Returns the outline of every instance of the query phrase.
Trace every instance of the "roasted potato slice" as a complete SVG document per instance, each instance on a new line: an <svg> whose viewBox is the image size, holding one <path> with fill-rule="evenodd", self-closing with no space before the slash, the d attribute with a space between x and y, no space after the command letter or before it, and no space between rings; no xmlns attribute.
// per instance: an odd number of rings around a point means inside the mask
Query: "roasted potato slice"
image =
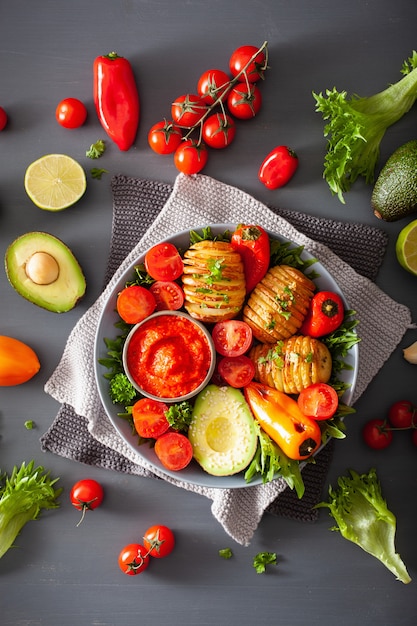
<svg viewBox="0 0 417 626"><path fill-rule="evenodd" d="M315 284L299 270L290 266L281 265L270 268L265 276L253 290L243 310L243 318L252 328L254 336L261 342L272 343L289 338L299 331L307 312L316 288Z"/></svg>
<svg viewBox="0 0 417 626"><path fill-rule="evenodd" d="M184 306L189 314L194 318L204 322L212 323L236 317L241 310L246 296L246 290L244 268L241 257L228 242L202 241L194 244L184 253L184 269L182 281L185 298Z"/></svg>
<svg viewBox="0 0 417 626"><path fill-rule="evenodd" d="M266 343L258 344L251 349L249 355L255 366L255 380L289 394L297 394L312 384L319 382L329 382L332 370L332 357L326 345L317 339L308 336L296 335L284 341L280 341L273 345Z"/></svg>

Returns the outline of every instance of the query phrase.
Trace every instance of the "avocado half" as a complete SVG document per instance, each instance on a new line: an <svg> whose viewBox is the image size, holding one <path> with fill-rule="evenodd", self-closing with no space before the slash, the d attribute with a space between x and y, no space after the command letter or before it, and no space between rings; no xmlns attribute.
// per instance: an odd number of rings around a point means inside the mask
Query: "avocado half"
<svg viewBox="0 0 417 626"><path fill-rule="evenodd" d="M194 458L207 473L216 476L226 476L235 474L245 469L250 463L256 451L257 445L257 433L254 418L246 401L240 390L227 386L221 387L211 384L198 394L195 402L192 419L188 431L188 437L192 445Z"/></svg>
<svg viewBox="0 0 417 626"><path fill-rule="evenodd" d="M86 292L86 282L82 269L71 251L61 240L50 234L43 232L29 232L19 237L8 246L5 257L5 267L7 278L15 290L23 297L34 304L50 311L58 313L66 312L73 309Z"/></svg>

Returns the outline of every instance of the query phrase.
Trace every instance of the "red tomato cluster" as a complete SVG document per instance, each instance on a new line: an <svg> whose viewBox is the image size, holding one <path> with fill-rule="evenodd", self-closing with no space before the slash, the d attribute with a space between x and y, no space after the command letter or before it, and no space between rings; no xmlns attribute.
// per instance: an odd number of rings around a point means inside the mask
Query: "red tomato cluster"
<svg viewBox="0 0 417 626"><path fill-rule="evenodd" d="M385 449L392 443L394 431L411 430L412 441L417 447L417 406L407 400L402 400L393 404L390 408L386 419L376 418L368 421L365 425L362 431L363 438L366 444L371 448L376 450Z"/></svg>
<svg viewBox="0 0 417 626"><path fill-rule="evenodd" d="M209 155L207 147L215 149L223 149L232 143L236 134L236 120L247 120L257 115L262 105L262 94L256 83L262 78L267 68L266 42L259 48L248 45L242 46L235 50L229 59L229 74L219 69L206 70L198 80L195 93L187 93L176 98L171 106L170 119L157 122L151 128L148 134L148 143L157 154L174 154L174 163L178 170L188 175L196 174L205 167Z"/></svg>
<svg viewBox="0 0 417 626"><path fill-rule="evenodd" d="M175 537L173 531L165 525L155 524L147 529L143 537L143 544L135 543L126 544L120 552L118 558L119 567L124 574L132 576L142 573L149 565L151 557L156 558L164 558L172 552L175 546Z"/></svg>

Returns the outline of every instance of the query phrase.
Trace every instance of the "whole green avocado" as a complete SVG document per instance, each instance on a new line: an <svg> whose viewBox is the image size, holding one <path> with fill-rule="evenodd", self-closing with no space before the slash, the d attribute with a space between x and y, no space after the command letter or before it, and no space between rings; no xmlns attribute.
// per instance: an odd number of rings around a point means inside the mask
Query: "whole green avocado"
<svg viewBox="0 0 417 626"><path fill-rule="evenodd" d="M389 158L379 174L372 193L371 204L376 217L389 222L401 219L417 211L417 140L411 140L397 149Z"/></svg>

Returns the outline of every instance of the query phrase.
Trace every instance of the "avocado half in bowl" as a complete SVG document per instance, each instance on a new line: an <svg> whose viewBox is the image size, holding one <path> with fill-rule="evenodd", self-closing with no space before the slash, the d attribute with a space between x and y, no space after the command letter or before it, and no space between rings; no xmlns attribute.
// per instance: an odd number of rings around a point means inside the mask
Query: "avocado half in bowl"
<svg viewBox="0 0 417 626"><path fill-rule="evenodd" d="M135 277L135 267L144 263L146 250L126 270L114 286L102 310L95 337L95 370L97 387L104 408L111 423L124 442L137 458L137 462L154 471L158 475L195 485L213 488L247 488L263 482L261 477L254 478L248 483L245 479L245 468L247 460L254 455L257 443L257 437L252 416L249 411L249 420L243 393L240 389L229 391L218 397L218 386L210 384L192 399L195 415L202 411L202 404L207 407L204 396L208 394L212 399L213 410L203 435L192 427L188 435L195 449L194 459L187 467L177 472L168 470L159 461L154 450L154 440L139 444L139 438L132 428L132 424L124 415L126 407L112 403L109 393L109 369L102 363L108 356L106 341L117 339L121 332L116 325L120 321L116 307L118 293ZM339 378L348 386L343 396L343 403L349 405L352 400L358 369L358 346L354 345L344 360L349 367L339 374ZM348 304L336 282L328 271L319 262L315 261L313 267L315 275L314 281L318 290L335 291L341 295L348 310ZM173 244L183 253L190 245L190 230L201 232L207 225L180 232L165 240ZM218 224L210 226L213 235L235 231L236 224ZM209 467L211 462L204 449L206 445L210 447L217 446L217 459L214 466ZM290 242L279 234L268 233L270 237L292 247L297 247L297 242ZM301 255L306 261L313 261L312 255L304 249Z"/></svg>

